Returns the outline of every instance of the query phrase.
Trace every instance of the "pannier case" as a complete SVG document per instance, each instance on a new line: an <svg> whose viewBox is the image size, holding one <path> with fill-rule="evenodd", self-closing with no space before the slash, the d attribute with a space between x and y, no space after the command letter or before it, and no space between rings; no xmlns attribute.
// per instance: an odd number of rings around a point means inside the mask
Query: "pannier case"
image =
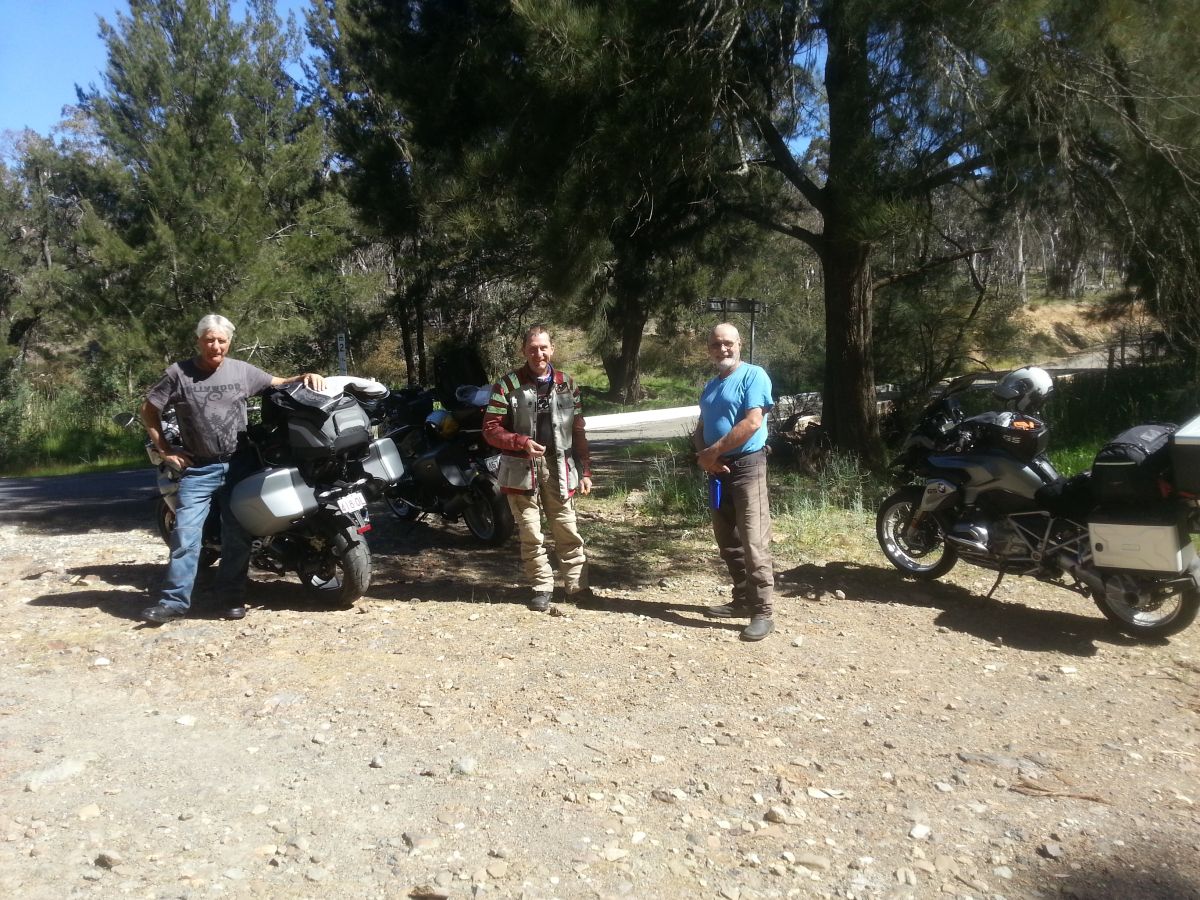
<svg viewBox="0 0 1200 900"><path fill-rule="evenodd" d="M1177 490L1200 495L1200 415L1182 425L1172 436L1170 454L1174 472L1174 483Z"/></svg>
<svg viewBox="0 0 1200 900"><path fill-rule="evenodd" d="M391 484L397 481L404 473L404 464L392 438L383 437L371 443L367 457L363 462L363 470L374 479Z"/></svg>
<svg viewBox="0 0 1200 900"><path fill-rule="evenodd" d="M295 467L262 470L251 475L236 484L231 493L231 508L236 518L251 535L260 537L275 534L288 528L292 522L316 511L318 503L313 490L303 479Z"/></svg>
<svg viewBox="0 0 1200 900"><path fill-rule="evenodd" d="M1186 570L1196 556L1186 525L1183 521L1168 522L1132 516L1111 516L1109 521L1089 521L1089 534L1094 560L1098 567L1165 573L1180 573Z"/></svg>

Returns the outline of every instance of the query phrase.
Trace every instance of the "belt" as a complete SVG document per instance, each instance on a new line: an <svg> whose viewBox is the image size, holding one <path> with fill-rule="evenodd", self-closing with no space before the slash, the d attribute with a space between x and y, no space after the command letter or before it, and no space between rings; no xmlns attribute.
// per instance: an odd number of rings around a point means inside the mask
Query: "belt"
<svg viewBox="0 0 1200 900"><path fill-rule="evenodd" d="M721 456L721 460L728 462L739 460L759 453L763 453L766 447L762 447L755 450L742 453L730 454Z"/></svg>
<svg viewBox="0 0 1200 900"><path fill-rule="evenodd" d="M235 454L234 452L228 452L219 455L208 457L193 456L192 461L194 466L205 466L220 463L227 463L231 461Z"/></svg>

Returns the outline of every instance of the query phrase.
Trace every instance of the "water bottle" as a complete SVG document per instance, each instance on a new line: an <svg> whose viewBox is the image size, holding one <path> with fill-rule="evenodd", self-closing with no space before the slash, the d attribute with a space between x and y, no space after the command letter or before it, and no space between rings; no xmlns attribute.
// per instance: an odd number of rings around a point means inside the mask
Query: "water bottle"
<svg viewBox="0 0 1200 900"><path fill-rule="evenodd" d="M709 474L709 492L710 508L716 510L720 508L722 495L722 480L718 475Z"/></svg>

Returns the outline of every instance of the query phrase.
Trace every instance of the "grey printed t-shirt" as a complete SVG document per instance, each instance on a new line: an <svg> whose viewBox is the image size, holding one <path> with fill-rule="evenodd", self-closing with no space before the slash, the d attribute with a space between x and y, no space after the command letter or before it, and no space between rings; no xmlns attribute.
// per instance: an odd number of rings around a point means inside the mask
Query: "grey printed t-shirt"
<svg viewBox="0 0 1200 900"><path fill-rule="evenodd" d="M232 452L237 448L237 435L247 427L247 400L271 386L273 376L245 362L226 357L215 372L207 373L191 359L173 364L167 369L163 377L148 393L147 401L161 411L173 405L178 418L183 447L191 456L213 457Z"/></svg>

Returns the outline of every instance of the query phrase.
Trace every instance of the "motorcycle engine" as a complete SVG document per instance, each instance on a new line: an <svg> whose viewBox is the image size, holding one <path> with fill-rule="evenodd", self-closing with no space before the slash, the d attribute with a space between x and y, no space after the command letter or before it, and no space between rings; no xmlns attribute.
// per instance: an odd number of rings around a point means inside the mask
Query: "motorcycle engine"
<svg viewBox="0 0 1200 900"><path fill-rule="evenodd" d="M1029 553L1029 547L1007 519L1003 519L998 522L992 524L990 530L989 551L994 555L1003 559L1013 559L1021 557L1027 557Z"/></svg>

